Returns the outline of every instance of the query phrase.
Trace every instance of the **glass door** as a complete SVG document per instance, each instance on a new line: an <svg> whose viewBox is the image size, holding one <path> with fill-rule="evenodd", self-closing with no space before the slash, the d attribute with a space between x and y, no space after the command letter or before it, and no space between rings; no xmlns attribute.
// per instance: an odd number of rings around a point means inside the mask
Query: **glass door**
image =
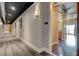
<svg viewBox="0 0 79 59"><path fill-rule="evenodd" d="M77 25L73 24L71 25L66 25L66 44L71 47L74 47L76 44L76 39L75 30L75 26Z"/></svg>

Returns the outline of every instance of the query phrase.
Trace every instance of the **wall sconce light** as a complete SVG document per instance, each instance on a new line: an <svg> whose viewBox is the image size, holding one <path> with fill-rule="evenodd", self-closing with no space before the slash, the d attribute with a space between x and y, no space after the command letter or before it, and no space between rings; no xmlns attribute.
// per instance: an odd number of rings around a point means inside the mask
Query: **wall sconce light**
<svg viewBox="0 0 79 59"><path fill-rule="evenodd" d="M35 7L35 15L33 16L38 17L39 17L40 13L39 3L37 3Z"/></svg>

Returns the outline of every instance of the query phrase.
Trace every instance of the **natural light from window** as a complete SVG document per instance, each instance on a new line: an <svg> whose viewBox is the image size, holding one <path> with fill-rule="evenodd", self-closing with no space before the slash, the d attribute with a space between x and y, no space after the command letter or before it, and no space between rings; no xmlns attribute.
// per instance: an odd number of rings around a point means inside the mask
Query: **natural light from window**
<svg viewBox="0 0 79 59"><path fill-rule="evenodd" d="M66 35L67 33L66 38L66 44L71 47L77 46L76 45L76 36L74 34L75 25L67 25L66 28Z"/></svg>

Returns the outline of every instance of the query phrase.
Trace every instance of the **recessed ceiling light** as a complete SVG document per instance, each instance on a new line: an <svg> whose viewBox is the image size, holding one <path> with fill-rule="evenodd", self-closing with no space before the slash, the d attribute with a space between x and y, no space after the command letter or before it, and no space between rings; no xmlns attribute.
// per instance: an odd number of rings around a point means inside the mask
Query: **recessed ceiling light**
<svg viewBox="0 0 79 59"><path fill-rule="evenodd" d="M8 16L11 16L10 12L9 14L8 12Z"/></svg>
<svg viewBox="0 0 79 59"><path fill-rule="evenodd" d="M11 6L11 9L15 11L17 9L13 6Z"/></svg>

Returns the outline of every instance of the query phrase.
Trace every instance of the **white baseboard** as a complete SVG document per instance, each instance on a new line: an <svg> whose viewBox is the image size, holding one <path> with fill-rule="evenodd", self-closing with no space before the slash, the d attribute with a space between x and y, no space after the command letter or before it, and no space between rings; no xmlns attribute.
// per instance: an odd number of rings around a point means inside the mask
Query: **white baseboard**
<svg viewBox="0 0 79 59"><path fill-rule="evenodd" d="M43 49L42 47L42 51L44 51L52 55L53 56L58 56L53 53L49 51L50 50L44 47Z"/></svg>
<svg viewBox="0 0 79 59"><path fill-rule="evenodd" d="M42 51L41 49L35 46L29 42L25 40L22 41L28 46L33 49L39 53L43 52Z"/></svg>
<svg viewBox="0 0 79 59"><path fill-rule="evenodd" d="M22 40L23 42L31 48L38 52L39 53L43 52L44 51L45 51L50 54L54 56L58 56L56 55L49 51L50 50L44 47L43 48L39 48L35 46L29 42L23 39Z"/></svg>

